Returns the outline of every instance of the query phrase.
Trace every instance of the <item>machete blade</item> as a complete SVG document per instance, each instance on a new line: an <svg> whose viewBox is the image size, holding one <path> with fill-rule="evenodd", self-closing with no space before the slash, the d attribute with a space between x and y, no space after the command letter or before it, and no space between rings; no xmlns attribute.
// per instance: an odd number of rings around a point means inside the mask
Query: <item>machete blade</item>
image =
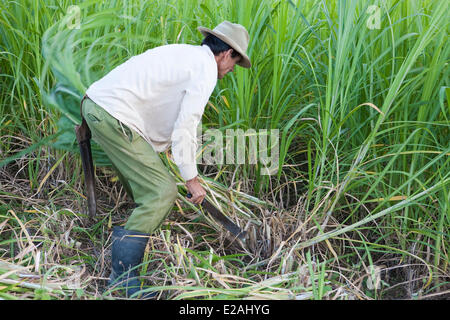
<svg viewBox="0 0 450 320"><path fill-rule="evenodd" d="M226 229L232 233L236 237L245 243L247 236L247 232L243 230L235 224L227 217L213 205L208 201L204 199L201 205L208 213ZM192 196L189 192L186 197L191 198Z"/></svg>
<svg viewBox="0 0 450 320"><path fill-rule="evenodd" d="M81 126L75 126L76 135L79 146L83 169L85 178L85 182L88 204L88 210L90 218L94 218L96 211L96 205L95 184L95 180L93 163L91 150L90 139L90 135L87 131L85 126L83 126L84 122Z"/></svg>

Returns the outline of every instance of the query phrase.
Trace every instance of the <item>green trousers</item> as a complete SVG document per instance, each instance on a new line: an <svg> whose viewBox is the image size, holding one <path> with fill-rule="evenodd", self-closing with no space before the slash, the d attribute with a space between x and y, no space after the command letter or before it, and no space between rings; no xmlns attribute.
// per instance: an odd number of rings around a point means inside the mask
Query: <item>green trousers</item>
<svg viewBox="0 0 450 320"><path fill-rule="evenodd" d="M147 142L137 133L113 117L102 108L89 99L85 99L83 103L82 112L91 131L93 140L99 144L111 161L126 192L133 199L137 206L132 212L124 228L149 234L154 232L166 218L173 206L178 193L176 183L151 145Z"/></svg>

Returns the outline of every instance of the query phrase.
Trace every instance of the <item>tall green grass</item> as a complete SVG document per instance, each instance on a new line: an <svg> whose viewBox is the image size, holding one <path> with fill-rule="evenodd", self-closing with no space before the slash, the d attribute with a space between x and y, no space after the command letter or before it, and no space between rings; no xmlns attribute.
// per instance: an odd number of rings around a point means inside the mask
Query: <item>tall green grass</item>
<svg viewBox="0 0 450 320"><path fill-rule="evenodd" d="M279 236L289 244L255 264L263 265L284 257L288 260L298 252L324 244L328 251L320 268L333 261L348 261L359 268L374 263L385 255L399 257L398 264L413 260L425 266L420 290L446 288L441 276L448 272L450 180L449 89L448 1L377 0L319 1L250 0L242 1L87 1L80 4L80 29L72 28L73 18L67 13L72 1L37 1L2 2L0 15L1 89L0 101L1 147L5 156L0 165L9 163L16 152L15 160L29 156L27 167L29 180L34 192L40 187L42 163L47 163L47 173L57 161L66 161L64 150L77 151L72 126L79 122L79 101L85 90L91 83L128 58L156 46L171 43L199 44L202 36L195 28L200 25L213 27L225 19L243 24L250 33L249 55L254 65L250 70L239 68L219 82L206 109L203 121L204 129L217 128L224 132L228 128L255 129L280 129L280 160L277 175L263 176L259 165L223 165L218 168L214 180L225 188L233 183L244 186L247 192L269 200L278 208L296 210L300 204L305 212L297 218L303 222L289 234ZM370 29L367 23L373 13L367 10L373 4L379 8L380 28ZM316 299L324 296L324 269L319 269L322 281L310 291ZM106 165L108 160L97 146L94 151L97 165ZM310 254L302 259L313 274L313 261ZM16 150L17 137L26 137L23 149ZM311 231L305 239L303 226L310 224ZM203 291L196 286L191 296L201 296ZM50 153L43 152L42 144L54 147ZM176 172L176 168L163 154L162 159ZM265 217L251 217L265 225Z"/></svg>

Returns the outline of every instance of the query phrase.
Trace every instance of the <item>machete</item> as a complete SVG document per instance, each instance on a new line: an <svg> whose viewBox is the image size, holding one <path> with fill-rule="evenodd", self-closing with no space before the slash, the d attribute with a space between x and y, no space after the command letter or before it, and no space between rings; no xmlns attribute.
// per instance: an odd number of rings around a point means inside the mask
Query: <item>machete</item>
<svg viewBox="0 0 450 320"><path fill-rule="evenodd" d="M90 218L94 217L96 213L96 206L95 183L95 179L93 163L90 140L91 138L91 133L86 121L82 115L81 108L82 110L83 101L87 98L86 94L80 102L80 110L82 121L81 125L76 125L75 128L76 138L79 145L80 152L85 179L85 183L87 195L88 205L88 210Z"/></svg>
<svg viewBox="0 0 450 320"><path fill-rule="evenodd" d="M84 126L76 126L76 135L80 150L81 157L82 161L82 165L85 177L85 183L87 195L88 203L88 209L89 215L92 219L95 215L96 211L95 180L93 165L91 150L90 141Z"/></svg>
<svg viewBox="0 0 450 320"><path fill-rule="evenodd" d="M206 209L212 217L216 220L221 224L236 237L238 238L245 243L247 232L243 230L242 230L214 206L208 201L204 198L202 204L201 202L202 207ZM188 193L186 198L191 198L192 194Z"/></svg>

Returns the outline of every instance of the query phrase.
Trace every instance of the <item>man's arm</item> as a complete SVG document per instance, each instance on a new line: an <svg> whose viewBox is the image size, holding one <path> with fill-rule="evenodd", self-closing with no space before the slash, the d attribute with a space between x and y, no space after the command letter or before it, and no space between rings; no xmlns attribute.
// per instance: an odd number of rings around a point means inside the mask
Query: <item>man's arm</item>
<svg viewBox="0 0 450 320"><path fill-rule="evenodd" d="M215 87L203 79L196 81L192 81L190 86L186 89L180 109L180 112L174 125L174 130L172 134L172 152L174 160L180 171L180 174L184 180L185 178L187 190L193 195L188 201L199 205L204 199L206 192L199 182L196 160L197 142L197 127L201 119L206 104L214 88Z"/></svg>

